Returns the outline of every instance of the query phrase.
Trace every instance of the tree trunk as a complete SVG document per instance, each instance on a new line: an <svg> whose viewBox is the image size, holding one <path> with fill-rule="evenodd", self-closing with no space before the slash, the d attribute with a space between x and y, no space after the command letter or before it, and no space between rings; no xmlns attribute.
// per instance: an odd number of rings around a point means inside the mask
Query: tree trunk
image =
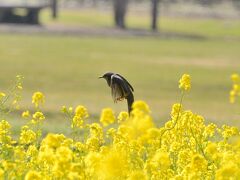
<svg viewBox="0 0 240 180"><path fill-rule="evenodd" d="M125 28L125 17L127 9L128 0L113 0L114 2L114 21L116 26L121 28Z"/></svg>
<svg viewBox="0 0 240 180"><path fill-rule="evenodd" d="M158 21L158 9L159 1L161 0L152 0L152 22L151 27L153 31L154 29L154 31L158 30L157 19Z"/></svg>
<svg viewBox="0 0 240 180"><path fill-rule="evenodd" d="M58 14L58 10L57 6L58 6L57 4L57 0L52 0L51 4L52 6L52 18L55 19L56 19Z"/></svg>

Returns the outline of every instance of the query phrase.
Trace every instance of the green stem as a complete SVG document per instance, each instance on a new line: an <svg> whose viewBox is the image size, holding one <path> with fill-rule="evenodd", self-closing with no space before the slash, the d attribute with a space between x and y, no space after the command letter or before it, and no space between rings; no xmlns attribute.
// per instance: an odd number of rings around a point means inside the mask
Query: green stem
<svg viewBox="0 0 240 180"><path fill-rule="evenodd" d="M209 160L204 152L203 148L199 142L198 141L196 137L193 132L192 128L190 128L190 129L192 136L194 139L199 150L206 160L209 162L211 160Z"/></svg>
<svg viewBox="0 0 240 180"><path fill-rule="evenodd" d="M174 129L178 121L180 114L181 109L182 107L182 103L184 95L184 91L182 91L181 96L180 102L180 106L178 112L176 120L173 125L172 127L168 128L165 129L162 133L160 137L160 149L161 147L162 141L162 137L165 133L166 132L171 130Z"/></svg>

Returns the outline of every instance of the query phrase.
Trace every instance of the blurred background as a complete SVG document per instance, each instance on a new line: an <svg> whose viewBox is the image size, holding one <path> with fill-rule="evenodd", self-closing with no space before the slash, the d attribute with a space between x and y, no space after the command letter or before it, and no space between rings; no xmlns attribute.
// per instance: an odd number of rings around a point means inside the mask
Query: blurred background
<svg viewBox="0 0 240 180"><path fill-rule="evenodd" d="M98 121L102 108L111 107L117 115L122 110L127 111L127 105L125 101L114 104L111 95L110 89L103 79L98 79L99 76L108 71L116 72L126 77L135 89L134 95L136 100L144 100L149 104L155 123L159 126L164 124L170 117L171 106L180 100L180 91L178 87L178 80L184 72L192 76L192 89L184 98L184 108L189 109L205 117L207 123L213 122L219 125L228 124L240 127L239 119L240 111L240 102L229 104L229 92L231 88L231 73L239 72L240 64L240 0L0 0L0 91L6 91L11 84L17 74L24 75L23 94L20 110L13 113L7 120L13 124L14 131L18 132L21 125L28 122L20 117L23 110L35 111L31 101L31 96L36 91L42 91L46 97L46 102L42 110L45 114L47 119L44 123L45 132L51 131L65 133L70 125L59 111L63 105L75 107L80 104L88 108L90 121Z"/></svg>

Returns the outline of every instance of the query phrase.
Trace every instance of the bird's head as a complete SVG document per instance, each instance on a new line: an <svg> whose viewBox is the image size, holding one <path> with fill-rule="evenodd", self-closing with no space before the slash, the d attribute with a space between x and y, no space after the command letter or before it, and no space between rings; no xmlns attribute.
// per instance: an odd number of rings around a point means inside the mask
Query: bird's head
<svg viewBox="0 0 240 180"><path fill-rule="evenodd" d="M115 73L109 72L106 73L99 77L100 78L105 78L103 79L111 78L111 76Z"/></svg>
<svg viewBox="0 0 240 180"><path fill-rule="evenodd" d="M114 73L110 72L108 72L99 77L100 78L104 78L107 82L110 87L111 77Z"/></svg>

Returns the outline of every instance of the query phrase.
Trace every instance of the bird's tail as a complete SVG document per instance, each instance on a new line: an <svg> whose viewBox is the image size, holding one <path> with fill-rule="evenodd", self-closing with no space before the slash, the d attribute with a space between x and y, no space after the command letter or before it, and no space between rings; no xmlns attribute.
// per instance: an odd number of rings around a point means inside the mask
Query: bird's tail
<svg viewBox="0 0 240 180"><path fill-rule="evenodd" d="M134 98L133 93L131 93L127 96L126 100L127 98L128 107L128 111L130 116L130 113L132 109L132 105L134 101Z"/></svg>

